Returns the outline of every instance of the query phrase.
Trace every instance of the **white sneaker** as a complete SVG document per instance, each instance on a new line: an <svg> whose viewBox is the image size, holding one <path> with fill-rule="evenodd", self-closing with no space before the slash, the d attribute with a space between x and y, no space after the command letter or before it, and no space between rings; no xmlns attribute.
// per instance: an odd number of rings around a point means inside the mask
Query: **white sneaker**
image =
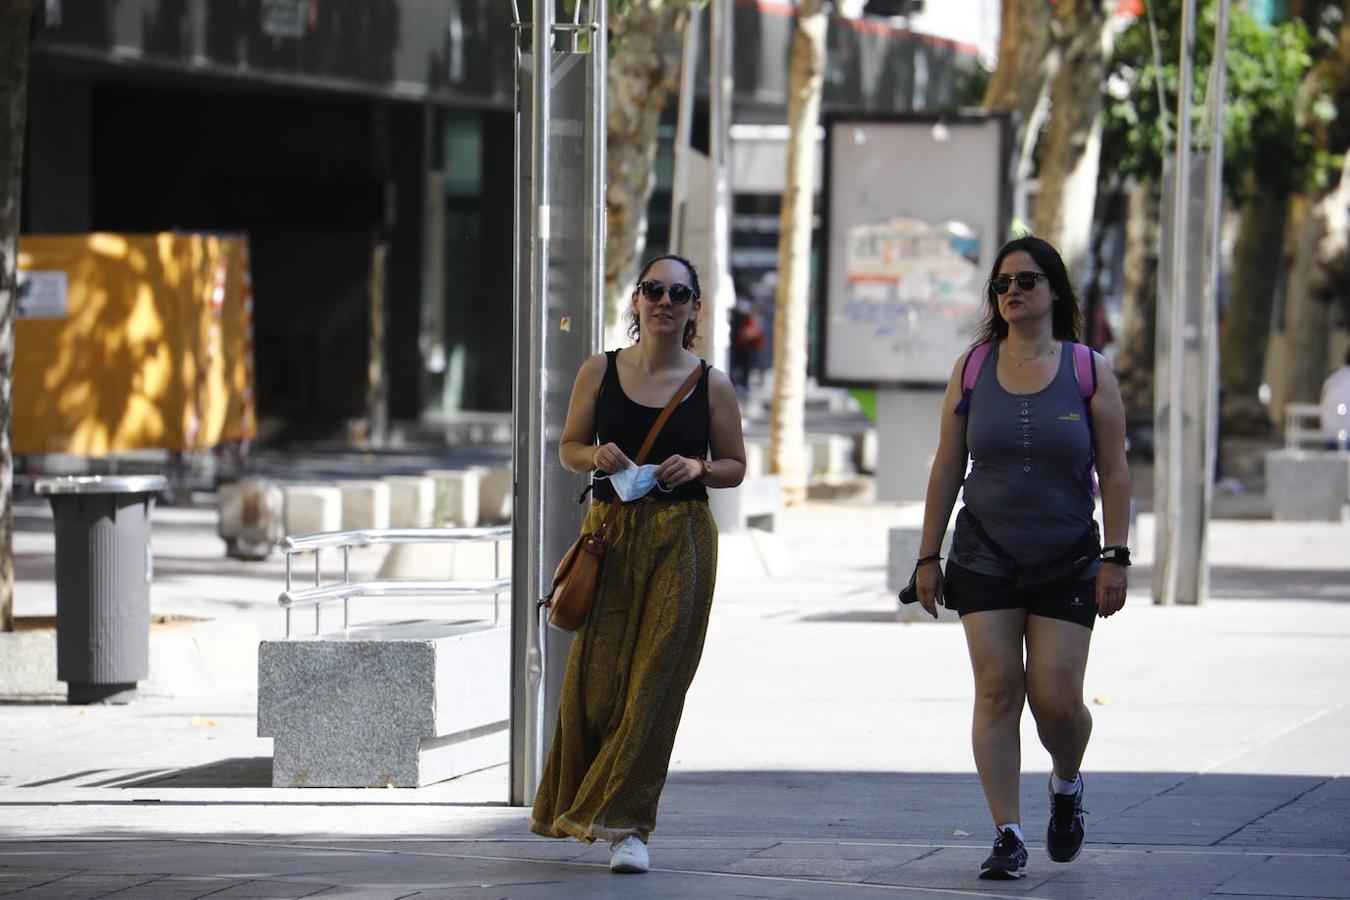
<svg viewBox="0 0 1350 900"><path fill-rule="evenodd" d="M624 874L638 874L647 872L650 864L649 855L646 845L635 835L628 835L620 840L613 842L610 868L612 872Z"/></svg>

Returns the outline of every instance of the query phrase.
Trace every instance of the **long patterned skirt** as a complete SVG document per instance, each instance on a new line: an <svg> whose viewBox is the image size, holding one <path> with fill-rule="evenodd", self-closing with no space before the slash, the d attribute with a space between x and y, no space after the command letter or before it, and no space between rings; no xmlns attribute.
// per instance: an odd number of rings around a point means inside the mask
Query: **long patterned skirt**
<svg viewBox="0 0 1350 900"><path fill-rule="evenodd" d="M587 843L638 834L644 841L652 829L686 695L700 659L713 595L717 557L717 532L707 501L636 502L624 506L611 529L599 587L586 623L576 632L564 677L557 727L533 807L532 832L549 837L575 837ZM609 505L593 503L583 527L588 530L598 527Z"/></svg>

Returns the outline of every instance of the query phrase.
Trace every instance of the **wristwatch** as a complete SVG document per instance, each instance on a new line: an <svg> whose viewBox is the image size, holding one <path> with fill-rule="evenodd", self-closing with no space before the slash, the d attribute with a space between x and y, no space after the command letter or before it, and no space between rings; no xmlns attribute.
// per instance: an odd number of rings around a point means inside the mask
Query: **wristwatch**
<svg viewBox="0 0 1350 900"><path fill-rule="evenodd" d="M1131 566L1129 547L1125 545L1111 545L1103 548L1101 554L1101 558L1104 562L1108 562L1123 566Z"/></svg>

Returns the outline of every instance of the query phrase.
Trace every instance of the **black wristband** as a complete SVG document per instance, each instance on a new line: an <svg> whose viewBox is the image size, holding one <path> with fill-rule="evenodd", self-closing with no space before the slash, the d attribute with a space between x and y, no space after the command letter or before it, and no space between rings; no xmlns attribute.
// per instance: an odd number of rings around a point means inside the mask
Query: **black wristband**
<svg viewBox="0 0 1350 900"><path fill-rule="evenodd" d="M939 554L933 554L921 557L916 561L915 568L917 568L928 563L935 562L940 562L942 558Z"/></svg>
<svg viewBox="0 0 1350 900"><path fill-rule="evenodd" d="M1129 546L1123 545L1110 545L1103 548L1101 553L1101 557L1103 561L1127 567L1131 565Z"/></svg>

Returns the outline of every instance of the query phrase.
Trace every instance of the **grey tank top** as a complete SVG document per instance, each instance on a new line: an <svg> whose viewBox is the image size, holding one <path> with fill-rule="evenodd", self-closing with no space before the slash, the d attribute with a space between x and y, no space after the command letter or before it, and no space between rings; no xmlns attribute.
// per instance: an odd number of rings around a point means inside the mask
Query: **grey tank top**
<svg viewBox="0 0 1350 900"><path fill-rule="evenodd" d="M1091 438L1087 408L1074 374L1071 343L1061 342L1059 367L1049 386L1038 392L1018 395L1006 391L997 380L997 362L1001 342L996 342L984 363L972 390L966 425L966 439L972 465L964 483L964 503L994 541L1021 566L1033 566L1058 558L1093 526L1094 502L1087 474L1091 458ZM964 568L989 575L1008 575L1008 566L984 545L962 514L958 516L949 559ZM1094 574L1097 563L1084 574Z"/></svg>

